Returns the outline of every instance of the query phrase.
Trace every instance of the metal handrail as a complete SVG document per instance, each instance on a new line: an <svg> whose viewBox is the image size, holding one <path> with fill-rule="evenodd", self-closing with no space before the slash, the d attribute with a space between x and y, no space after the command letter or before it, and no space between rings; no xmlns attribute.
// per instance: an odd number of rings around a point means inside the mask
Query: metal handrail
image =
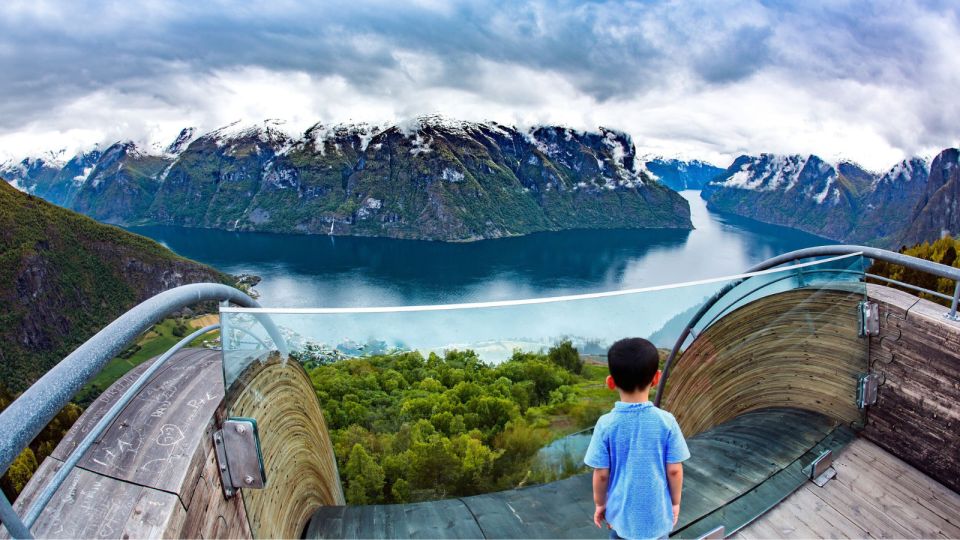
<svg viewBox="0 0 960 540"><path fill-rule="evenodd" d="M204 283L180 286L155 295L126 312L84 343L45 374L0 414L0 432L4 435L0 440L0 471L6 471L16 457L83 386L99 373L106 363L121 352L140 335L158 321L185 307L207 301L226 301L246 307L260 307L256 301L238 289L221 284ZM279 332L269 319L263 319L262 323L281 352L285 352L285 343Z"/></svg>
<svg viewBox="0 0 960 540"><path fill-rule="evenodd" d="M942 293L901 281L870 273L863 274L868 278L892 284L906 288L915 291L931 295L947 301L952 301L953 297Z"/></svg>
<svg viewBox="0 0 960 540"><path fill-rule="evenodd" d="M951 309L947 317L957 321L957 308L960 301L960 269L891 251L868 246L852 245L830 245L807 248L786 253L766 260L747 269L745 274L770 269L791 262L802 259L827 256L848 255L859 253L868 258L887 262L952 280L956 283ZM681 347L690 335L693 328L720 299L746 279L741 279L727 284L703 304L681 332L664 365L654 401L654 405L660 405L669 375Z"/></svg>
<svg viewBox="0 0 960 540"><path fill-rule="evenodd" d="M101 371L105 364L121 352L140 335L160 320L185 307L207 301L226 301L243 307L256 308L261 307L254 299L238 289L223 284L202 283L181 286L159 293L134 307L112 322L80 346L56 365L0 413L0 432L4 435L0 440L0 472L6 471L20 453L86 383ZM0 496L0 520L13 537L29 537L30 533L20 520L5 496ZM268 315L258 314L256 316L283 355L287 354L286 342Z"/></svg>

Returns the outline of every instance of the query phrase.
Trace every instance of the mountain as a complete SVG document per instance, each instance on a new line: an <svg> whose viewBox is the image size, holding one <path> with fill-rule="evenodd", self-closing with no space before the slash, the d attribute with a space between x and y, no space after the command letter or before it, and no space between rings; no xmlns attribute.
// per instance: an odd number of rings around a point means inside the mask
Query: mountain
<svg viewBox="0 0 960 540"><path fill-rule="evenodd" d="M691 189L701 189L709 182L724 172L724 169L698 160L684 161L675 159L655 158L645 163L647 170L657 177L661 183L676 191Z"/></svg>
<svg viewBox="0 0 960 540"><path fill-rule="evenodd" d="M947 235L957 236L960 232L960 209L957 202L960 197L960 149L950 148L943 151L933 159L929 171L929 179L910 217L910 223L900 236L898 244L909 246L925 241L932 241Z"/></svg>
<svg viewBox="0 0 960 540"><path fill-rule="evenodd" d="M648 177L628 135L602 128L597 132L583 132L557 127L541 127L526 131L494 123L459 122L437 117L425 117L400 125L314 125L301 136L290 136L274 120L254 125L233 124L203 135L186 129L166 151L149 153L128 142L114 144L103 152L72 197L54 201L103 221L120 224L163 224L232 230L397 237L457 241L504 237L540 231L582 228L692 228L685 199ZM12 178L22 189L41 195L39 178L26 171ZM52 164L36 174L41 176L63 176Z"/></svg>
<svg viewBox="0 0 960 540"><path fill-rule="evenodd" d="M727 170L704 187L700 195L707 200L709 209L732 213L765 222L799 229L837 241L892 246L908 223L907 218L927 188L928 169L925 161L919 158L902 161L883 174L877 175L849 162L830 164L816 156L762 154L758 156L739 156Z"/></svg>
<svg viewBox="0 0 960 540"><path fill-rule="evenodd" d="M180 257L153 241L95 221L17 190L5 182L0 182L0 302L4 307L0 314L0 379L10 391L21 391L84 341L134 305L164 290L188 283L205 281L234 283L230 277L213 269Z"/></svg>

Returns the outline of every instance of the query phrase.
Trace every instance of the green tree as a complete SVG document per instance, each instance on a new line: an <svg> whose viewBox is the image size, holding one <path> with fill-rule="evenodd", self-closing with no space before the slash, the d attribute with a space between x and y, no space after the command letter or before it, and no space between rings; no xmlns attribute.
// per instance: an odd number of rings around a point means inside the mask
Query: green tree
<svg viewBox="0 0 960 540"><path fill-rule="evenodd" d="M548 350L548 357L551 362L571 372L580 375L582 372L584 362L580 357L577 349L573 347L572 342L568 340L564 340L558 345Z"/></svg>
<svg viewBox="0 0 960 540"><path fill-rule="evenodd" d="M10 466L4 478L5 483L9 483L8 487L15 493L20 493L29 481L38 467L37 460L34 453L28 446L17 456Z"/></svg>
<svg viewBox="0 0 960 540"><path fill-rule="evenodd" d="M348 502L352 504L369 504L382 501L383 495L382 491L385 480L384 470L364 449L360 444L355 444L350 452L349 458L344 472L347 482L347 488L346 497Z"/></svg>

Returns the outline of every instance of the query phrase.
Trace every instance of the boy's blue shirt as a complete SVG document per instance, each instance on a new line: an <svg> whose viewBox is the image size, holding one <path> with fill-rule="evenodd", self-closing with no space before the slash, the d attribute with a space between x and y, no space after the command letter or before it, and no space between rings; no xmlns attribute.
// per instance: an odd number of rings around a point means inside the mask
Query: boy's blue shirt
<svg viewBox="0 0 960 540"><path fill-rule="evenodd" d="M629 403L618 401L611 412L604 415L598 420L584 459L585 464L591 467L610 469L605 516L608 523L624 538L658 538L666 536L673 527L672 505L666 473L666 464L682 462L691 456L678 424L672 414L653 406L651 402Z"/></svg>

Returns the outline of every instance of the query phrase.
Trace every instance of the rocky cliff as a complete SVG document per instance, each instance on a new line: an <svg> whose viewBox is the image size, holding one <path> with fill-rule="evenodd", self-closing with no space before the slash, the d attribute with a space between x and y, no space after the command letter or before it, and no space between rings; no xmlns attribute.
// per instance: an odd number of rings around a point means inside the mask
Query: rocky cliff
<svg viewBox="0 0 960 540"><path fill-rule="evenodd" d="M841 242L864 243L892 247L910 222L908 218L922 196L927 191L928 173L926 162L918 158L902 161L883 174L874 174L850 162L831 164L816 156L762 154L758 156L741 156L721 175L706 185L701 193L711 209L733 213L761 221L795 228Z"/></svg>
<svg viewBox="0 0 960 540"><path fill-rule="evenodd" d="M275 122L247 126L236 124L202 135L187 130L164 152L148 153L129 143L117 143L103 152L72 194L55 201L101 220L121 224L164 224L233 230L398 237L458 241L510 236L539 231L581 228L691 228L688 205L680 196L653 180L637 158L633 143L626 134L602 128L597 132L583 132L557 127L542 127L525 131L494 123L474 123L427 117L402 125L315 125L300 136L290 136ZM16 165L18 187L43 196L40 186L62 182L64 175L47 163L43 180Z"/></svg>
<svg viewBox="0 0 960 540"><path fill-rule="evenodd" d="M699 160L686 161L675 159L656 158L646 162L646 168L663 184L676 191L701 189L712 180L724 172L724 169Z"/></svg>
<svg viewBox="0 0 960 540"><path fill-rule="evenodd" d="M910 223L899 236L898 244L908 246L927 241L932 241L947 235L958 236L960 232L960 171L960 149L950 148L943 151L933 159L929 171L929 178L910 216Z"/></svg>
<svg viewBox="0 0 960 540"><path fill-rule="evenodd" d="M0 314L0 381L11 391L22 390L85 340L135 304L164 290L187 283L208 281L231 283L231 278L210 268L177 256L153 241L95 221L16 190L5 182L0 182L0 302L4 306Z"/></svg>

